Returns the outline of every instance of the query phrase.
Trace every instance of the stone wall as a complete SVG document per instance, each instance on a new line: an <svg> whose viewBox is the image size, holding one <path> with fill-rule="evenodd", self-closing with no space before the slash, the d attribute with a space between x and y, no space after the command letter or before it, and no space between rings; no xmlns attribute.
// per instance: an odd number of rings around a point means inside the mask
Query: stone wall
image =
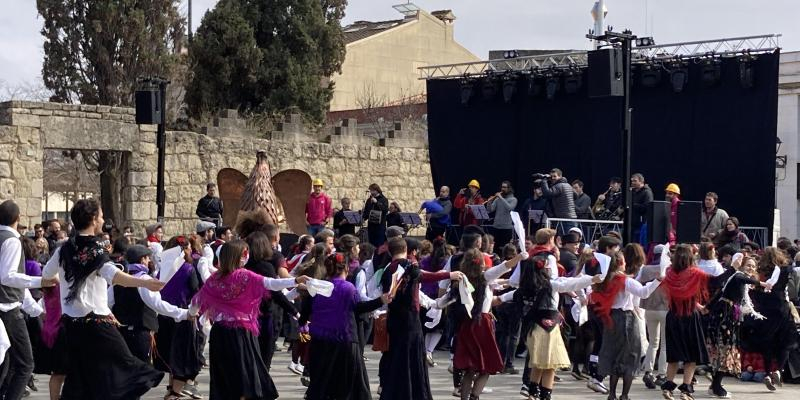
<svg viewBox="0 0 800 400"><path fill-rule="evenodd" d="M166 195L165 226L167 235L191 232L196 222L195 209L197 200L204 195L206 182L216 182L219 171L225 168L235 169L248 176L254 164L257 150L267 150L273 174L288 169L299 169L326 182L327 191L337 205L339 198L346 196L354 200L353 208L360 208L368 185L374 182L380 184L389 199L398 201L405 210L414 211L424 199L434 196L426 144L416 136L405 136L399 123L386 139L374 139L358 135L355 120L346 120L334 126L324 128L322 142L318 132L305 130L297 117L291 117L275 131L261 134L246 129L234 112L227 111L211 126L201 132L167 131L165 182ZM43 149L111 150L128 152L128 175L123 197L125 223L132 224L139 234L144 226L154 222L157 216L156 195L157 163L156 125L135 125L133 109L125 108L11 101L0 104L0 199L15 199L22 209L23 224L31 225L41 220L41 202L43 191Z"/></svg>

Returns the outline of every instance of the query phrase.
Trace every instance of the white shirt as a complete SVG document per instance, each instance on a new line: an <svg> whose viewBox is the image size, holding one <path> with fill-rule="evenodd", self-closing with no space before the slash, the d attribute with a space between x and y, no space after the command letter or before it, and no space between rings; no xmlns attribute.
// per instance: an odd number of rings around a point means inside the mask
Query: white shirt
<svg viewBox="0 0 800 400"><path fill-rule="evenodd" d="M203 282L205 282L217 269L213 265L214 255L213 251L209 245L204 245L202 250L203 254L199 260L198 259L197 268Z"/></svg>
<svg viewBox="0 0 800 400"><path fill-rule="evenodd" d="M702 259L698 261L697 266L700 270L713 277L718 276L725 272L724 267L716 260L702 260Z"/></svg>
<svg viewBox="0 0 800 400"><path fill-rule="evenodd" d="M638 299L634 298L646 299L658 288L661 282L657 279L649 282L647 284L643 285L631 277L626 277L625 286L624 290L620 291L617 295L611 309L619 309L628 311L632 311L638 304Z"/></svg>
<svg viewBox="0 0 800 400"><path fill-rule="evenodd" d="M188 310L177 307L161 299L160 292L151 291L145 288L139 287L137 290L144 304L158 314L171 317L177 321L187 320L187 316ZM115 302L113 287L108 287L108 306L113 309ZM154 279L148 275L143 274L138 278L145 279Z"/></svg>
<svg viewBox="0 0 800 400"><path fill-rule="evenodd" d="M105 316L113 314L108 305L107 287L113 284L114 276L121 270L113 263L107 262L96 272L88 276L84 282L83 286L79 288L74 299L68 303L66 298L70 291L70 282L60 278L60 293L62 313L74 318L83 317L93 312L98 315ZM64 277L64 272L60 264L60 247L48 261L43 271L43 277L50 278L58 276Z"/></svg>
<svg viewBox="0 0 800 400"><path fill-rule="evenodd" d="M366 282L367 281L366 277L366 273L363 269L355 276L355 287L359 295L361 301L368 301L374 299L367 295Z"/></svg>
<svg viewBox="0 0 800 400"><path fill-rule="evenodd" d="M488 313L491 309L491 305L493 298L493 293L491 289L489 284L494 281L507 272L512 268L507 266L507 262L504 262L487 270L483 274L487 284L485 288L485 294L481 310L482 313Z"/></svg>
<svg viewBox="0 0 800 400"><path fill-rule="evenodd" d="M22 248L22 244L19 238L20 236L17 230L5 225L0 225L0 230L11 232L13 236L17 240L11 239L4 241L0 250L0 284L7 287L23 289L41 287L41 278L29 276L23 273L18 272L20 261L23 256ZM22 302L0 303L0 311L7 312L21 306Z"/></svg>

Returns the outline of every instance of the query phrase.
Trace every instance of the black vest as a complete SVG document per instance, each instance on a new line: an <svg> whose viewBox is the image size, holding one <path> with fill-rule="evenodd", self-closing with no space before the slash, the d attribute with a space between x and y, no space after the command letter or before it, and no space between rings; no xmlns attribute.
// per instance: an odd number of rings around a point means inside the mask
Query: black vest
<svg viewBox="0 0 800 400"><path fill-rule="evenodd" d="M114 305L112 309L113 314L122 325L130 326L136 328L154 331L158 331L158 322L157 313L144 303L139 293L137 288L130 288L117 285L113 287L114 293Z"/></svg>
<svg viewBox="0 0 800 400"><path fill-rule="evenodd" d="M346 280L356 286L356 278L359 273L364 269L360 266L358 267L350 270Z"/></svg>

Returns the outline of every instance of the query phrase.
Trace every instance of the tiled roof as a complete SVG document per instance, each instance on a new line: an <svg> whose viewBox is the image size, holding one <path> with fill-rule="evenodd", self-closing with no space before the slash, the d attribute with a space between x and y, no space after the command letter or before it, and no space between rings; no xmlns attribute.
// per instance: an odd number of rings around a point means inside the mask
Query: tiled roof
<svg viewBox="0 0 800 400"><path fill-rule="evenodd" d="M363 39L399 26L413 19L400 19L398 20L380 21L376 22L364 21L357 21L343 28L345 43L348 44Z"/></svg>

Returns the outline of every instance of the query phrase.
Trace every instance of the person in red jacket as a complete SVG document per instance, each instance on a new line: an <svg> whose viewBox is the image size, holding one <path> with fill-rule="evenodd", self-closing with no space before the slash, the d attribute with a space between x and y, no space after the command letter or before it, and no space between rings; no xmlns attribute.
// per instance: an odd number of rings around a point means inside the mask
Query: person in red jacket
<svg viewBox="0 0 800 400"><path fill-rule="evenodd" d="M470 225L479 225L479 221L474 216L469 209L468 205L475 205L484 204L484 200L480 194L480 183L474 179L469 182L467 189L462 188L456 197L454 205L459 211L459 223L462 227Z"/></svg>
<svg viewBox="0 0 800 400"><path fill-rule="evenodd" d="M330 198L323 191L323 181L320 179L315 179L312 183L313 190L309 196L305 209L307 226L309 235L314 236L325 228L330 219L333 215L332 202Z"/></svg>
<svg viewBox="0 0 800 400"><path fill-rule="evenodd" d="M678 185L674 183L670 183L665 189L666 195L666 200L670 202L671 206L670 219L670 228L668 237L670 246L676 244L677 237L676 234L677 220L678 206L680 202L680 189Z"/></svg>

